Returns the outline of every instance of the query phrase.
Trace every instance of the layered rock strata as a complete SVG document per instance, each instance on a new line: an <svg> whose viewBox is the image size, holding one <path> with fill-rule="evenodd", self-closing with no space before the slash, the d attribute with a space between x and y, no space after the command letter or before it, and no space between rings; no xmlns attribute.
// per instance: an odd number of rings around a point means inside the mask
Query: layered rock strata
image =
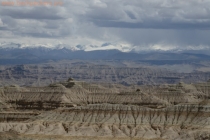
<svg viewBox="0 0 210 140"><path fill-rule="evenodd" d="M210 139L210 83L190 84L180 83L176 85L146 86L139 87L138 90L121 86L114 86L109 88L97 85L94 85L83 82L74 81L72 78L67 81L54 84L45 87L28 87L10 86L0 88L0 139L5 140L11 140L15 139L24 140L56 140L79 139L123 139L127 140L144 139L165 139L169 140L188 139L193 139L197 140Z"/></svg>

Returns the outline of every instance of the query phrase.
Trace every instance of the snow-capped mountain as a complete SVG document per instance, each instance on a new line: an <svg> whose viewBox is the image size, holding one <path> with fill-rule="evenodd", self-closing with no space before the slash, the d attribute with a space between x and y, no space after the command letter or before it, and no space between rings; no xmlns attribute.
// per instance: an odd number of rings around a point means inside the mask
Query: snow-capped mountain
<svg viewBox="0 0 210 140"><path fill-rule="evenodd" d="M29 44L22 43L24 44L16 43L0 43L0 49L31 49L38 48L46 50L56 50L65 49L73 51L77 51L81 50L86 51L106 50L118 50L122 52L128 52L132 51L132 47L128 45L124 44L117 44L105 43L100 46L92 45L81 45L79 44L75 46L71 46L66 44L59 43L61 44Z"/></svg>
<svg viewBox="0 0 210 140"><path fill-rule="evenodd" d="M162 44L154 44L147 46L135 46L130 44L122 43L104 43L100 45L94 45L90 44L84 45L80 44L72 45L65 44L63 43L53 44L47 43L49 44L36 44L16 43L10 42L12 43L0 43L0 49L8 50L15 49L39 49L44 51L55 50L66 50L74 52L77 51L87 51L85 52L98 51L117 50L121 52L123 52L130 53L128 52L137 53L149 53L153 52L162 53L199 53L206 54L210 55L210 47L208 46L189 46L183 47L173 46Z"/></svg>
<svg viewBox="0 0 210 140"><path fill-rule="evenodd" d="M115 44L109 43L105 43L100 46L87 45L83 46L79 46L82 50L87 51L103 50L118 50L122 52L131 52L134 48L134 47L128 44Z"/></svg>
<svg viewBox="0 0 210 140"><path fill-rule="evenodd" d="M30 48L28 49L35 48L43 48L52 50L55 49L63 49L65 48L69 50L74 51L80 50L79 48L75 47L65 44L55 44L57 45L49 44L26 44L22 43L24 44L16 43L0 43L0 48L3 49L23 49Z"/></svg>
<svg viewBox="0 0 210 140"><path fill-rule="evenodd" d="M73 46L61 43L59 44L29 44L11 43L0 43L0 49L18 49L35 48L43 48L52 50L55 49L65 49L63 48L73 51L77 51L81 50L86 51L106 50L118 50L122 52L130 52L134 50L134 47L128 44L118 44L106 43L99 45L101 46L91 45L82 45L80 44Z"/></svg>
<svg viewBox="0 0 210 140"><path fill-rule="evenodd" d="M110 60L150 60L154 61L161 60L202 60L210 60L210 56L205 54L203 50L189 50L185 51L176 49L168 50L163 50L159 47L155 47L158 49L138 50L135 46L131 46L127 44L117 44L105 43L99 46L93 45L80 45L72 46L60 43L55 45L49 44L33 44L33 45L14 43L0 43L0 64L18 64L33 63L37 63L49 61L53 60L57 61L58 60L70 59L93 60L98 60L103 59ZM138 52L141 51L141 53ZM205 51L208 52L210 51Z"/></svg>

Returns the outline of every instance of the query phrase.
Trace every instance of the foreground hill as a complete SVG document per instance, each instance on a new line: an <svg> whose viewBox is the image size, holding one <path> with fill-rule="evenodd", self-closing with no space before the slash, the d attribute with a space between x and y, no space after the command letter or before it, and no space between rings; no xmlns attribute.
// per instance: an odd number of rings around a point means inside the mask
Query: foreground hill
<svg viewBox="0 0 210 140"><path fill-rule="evenodd" d="M56 83L45 87L29 87L9 86L0 88L0 139L3 140L51 140L84 139L103 139L122 139L127 140L134 139L156 139L160 140L197 139L201 140L210 138L210 91L210 83L190 84L181 83L174 85L146 86L136 87L127 87L120 85L111 85L107 86L95 85L84 82L75 81L72 79L67 80L69 81Z"/></svg>

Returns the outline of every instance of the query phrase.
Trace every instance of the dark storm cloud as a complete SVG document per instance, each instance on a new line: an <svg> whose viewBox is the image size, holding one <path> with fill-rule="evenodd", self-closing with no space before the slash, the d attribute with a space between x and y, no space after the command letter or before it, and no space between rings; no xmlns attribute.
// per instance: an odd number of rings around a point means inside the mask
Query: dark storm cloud
<svg viewBox="0 0 210 140"><path fill-rule="evenodd" d="M103 27L107 27L124 28L145 28L162 29L205 29L209 30L210 28L210 24L209 22L197 23L196 22L192 23L171 23L170 21L164 20L160 22L151 21L147 21L135 23L127 22L110 21L94 20L92 21L98 26Z"/></svg>
<svg viewBox="0 0 210 140"><path fill-rule="evenodd" d="M37 8L28 9L22 8L24 9L18 9L12 8L4 10L0 10L1 11L1 15L4 16L9 16L15 19L30 19L43 20L41 19L56 20L62 19L64 18L58 15L55 14L57 14L57 10L53 8L41 7L35 7Z"/></svg>
<svg viewBox="0 0 210 140"><path fill-rule="evenodd" d="M0 23L1 37L4 37L4 31L6 32L5 36L13 35L13 37L31 37L31 39L36 38L74 38L89 39L89 43L93 45L96 42L101 42L101 44L109 42L115 42L120 43L125 42L140 47L155 44L159 44L163 42L170 45L175 45L179 47L182 47L190 45L205 45L210 46L210 42L208 36L210 36L210 0L186 0L188 1L180 0L78 0L63 0L64 5L60 6L24 7L10 7L0 6Z"/></svg>
<svg viewBox="0 0 210 140"><path fill-rule="evenodd" d="M38 38L57 38L62 37L58 35L48 34L44 32L41 33L21 33L21 36L32 36Z"/></svg>
<svg viewBox="0 0 210 140"><path fill-rule="evenodd" d="M9 30L5 27L0 27L0 30Z"/></svg>
<svg viewBox="0 0 210 140"><path fill-rule="evenodd" d="M136 19L135 15L131 12L129 11L125 11L130 18L132 19Z"/></svg>
<svg viewBox="0 0 210 140"><path fill-rule="evenodd" d="M84 15L89 21L91 21L98 26L103 27L131 28L144 28L167 29L209 29L210 25L210 11L209 7L210 5L210 1L205 0L201 1L197 1L191 0L185 2L180 0L176 1L172 0L152 0L154 1L148 0L141 0L137 1L135 0L127 1L123 0L119 3L109 1L104 3L109 7L97 9L99 8L92 9Z"/></svg>
<svg viewBox="0 0 210 140"><path fill-rule="evenodd" d="M0 9L0 19L4 25L5 26L4 28L0 26L3 29L7 28L6 29L13 35L13 39L15 36L19 37L50 38L58 38L67 36L70 34L70 30L71 29L66 26L71 24L68 23L68 18L64 17L64 13L63 15L60 10L62 8L58 7L43 7L45 6L39 7L3 7L3 5Z"/></svg>

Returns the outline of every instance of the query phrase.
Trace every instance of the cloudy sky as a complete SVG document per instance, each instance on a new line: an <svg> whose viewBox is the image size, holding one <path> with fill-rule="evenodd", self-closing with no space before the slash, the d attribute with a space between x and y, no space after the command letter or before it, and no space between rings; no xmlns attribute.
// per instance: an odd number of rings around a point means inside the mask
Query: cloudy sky
<svg viewBox="0 0 210 140"><path fill-rule="evenodd" d="M60 6L17 6L19 5L9 6L2 5L3 2L8 1L16 2L16 0L0 0L0 43L10 42L30 44L57 44L61 43L68 44L72 46L80 44L81 45L91 45L100 46L105 43L115 44L112 46L119 45L129 47L135 47L136 50L153 49L169 50L172 49L204 49L209 48L210 44L210 0L42 0L53 2L57 1L64 3ZM26 3L27 0L18 0ZM29 1L33 2L38 0L28 0Z"/></svg>

